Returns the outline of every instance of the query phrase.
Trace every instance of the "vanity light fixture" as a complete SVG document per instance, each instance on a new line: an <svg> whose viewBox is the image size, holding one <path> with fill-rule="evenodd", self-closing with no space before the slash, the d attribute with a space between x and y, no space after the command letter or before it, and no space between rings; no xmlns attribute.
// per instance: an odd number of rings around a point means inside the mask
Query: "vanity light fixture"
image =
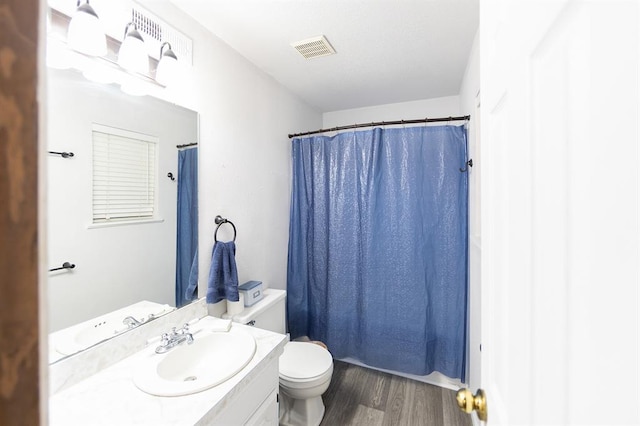
<svg viewBox="0 0 640 426"><path fill-rule="evenodd" d="M107 54L107 47L106 36L98 16L94 9L91 7L88 0L81 4L81 0L77 0L77 8L69 24L67 36L67 40L70 47L75 50L84 54L92 56L102 56Z"/></svg>
<svg viewBox="0 0 640 426"><path fill-rule="evenodd" d="M149 62L143 39L136 26L132 21L125 28L125 35L119 50L118 57L118 64L123 68L129 71L136 72L145 75L148 73L149 67Z"/></svg>
<svg viewBox="0 0 640 426"><path fill-rule="evenodd" d="M160 49L160 57L156 72L155 78L157 82L166 87L177 80L179 72L179 66L177 57L173 51L169 42L164 42Z"/></svg>

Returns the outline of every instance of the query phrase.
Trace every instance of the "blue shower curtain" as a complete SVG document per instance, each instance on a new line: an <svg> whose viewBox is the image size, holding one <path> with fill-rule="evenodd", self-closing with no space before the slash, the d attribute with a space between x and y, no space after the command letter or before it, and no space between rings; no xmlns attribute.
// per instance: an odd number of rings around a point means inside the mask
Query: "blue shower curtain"
<svg viewBox="0 0 640 426"><path fill-rule="evenodd" d="M185 297L185 292L189 284L189 280L192 270L197 274L198 215L198 169L197 148L179 150L178 162L177 227L176 275L176 287L175 292L176 306L180 307L191 301Z"/></svg>
<svg viewBox="0 0 640 426"><path fill-rule="evenodd" d="M326 343L335 358L353 358L370 366L423 376L436 370L450 377L465 380L467 296L468 175L458 170L465 165L467 145L465 128L461 126L436 126L345 132L332 137L318 136L293 139L292 144L293 176L287 284L288 294L288 325L292 339L304 335Z"/></svg>

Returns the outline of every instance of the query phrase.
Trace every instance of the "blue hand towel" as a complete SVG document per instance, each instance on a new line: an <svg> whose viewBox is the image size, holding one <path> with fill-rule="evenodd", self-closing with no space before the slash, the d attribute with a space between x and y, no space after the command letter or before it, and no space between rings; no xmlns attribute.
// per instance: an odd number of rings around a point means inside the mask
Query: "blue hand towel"
<svg viewBox="0 0 640 426"><path fill-rule="evenodd" d="M208 286L206 300L207 303L216 303L224 299L231 301L239 301L237 269L235 259L235 245L234 241L226 242L217 241L214 246L208 280Z"/></svg>
<svg viewBox="0 0 640 426"><path fill-rule="evenodd" d="M192 262L187 289L186 289L184 297L186 301L190 302L197 298L198 276L199 272L198 257L198 251L196 247L195 255Z"/></svg>

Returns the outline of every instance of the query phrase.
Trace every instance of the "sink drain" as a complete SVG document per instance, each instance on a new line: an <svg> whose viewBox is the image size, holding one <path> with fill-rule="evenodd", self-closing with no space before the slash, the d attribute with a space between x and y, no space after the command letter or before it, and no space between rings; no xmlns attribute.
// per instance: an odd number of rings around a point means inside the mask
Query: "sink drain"
<svg viewBox="0 0 640 426"><path fill-rule="evenodd" d="M197 380L197 376L189 376L184 379L185 383L187 381L193 381Z"/></svg>

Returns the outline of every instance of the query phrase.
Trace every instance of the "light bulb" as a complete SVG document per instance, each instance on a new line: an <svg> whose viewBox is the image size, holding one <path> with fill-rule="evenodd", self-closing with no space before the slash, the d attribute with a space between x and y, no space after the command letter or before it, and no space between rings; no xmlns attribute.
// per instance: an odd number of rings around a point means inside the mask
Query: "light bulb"
<svg viewBox="0 0 640 426"><path fill-rule="evenodd" d="M146 75L149 70L149 62L145 47L143 38L137 30L135 24L129 23L125 30L125 36L120 47L118 55L118 64L123 68L129 71L135 72Z"/></svg>
<svg viewBox="0 0 640 426"><path fill-rule="evenodd" d="M168 86L175 82L179 76L179 66L177 57L171 49L171 46L167 41L161 45L160 57L156 72L155 80L163 86ZM165 50L165 46L168 48Z"/></svg>

